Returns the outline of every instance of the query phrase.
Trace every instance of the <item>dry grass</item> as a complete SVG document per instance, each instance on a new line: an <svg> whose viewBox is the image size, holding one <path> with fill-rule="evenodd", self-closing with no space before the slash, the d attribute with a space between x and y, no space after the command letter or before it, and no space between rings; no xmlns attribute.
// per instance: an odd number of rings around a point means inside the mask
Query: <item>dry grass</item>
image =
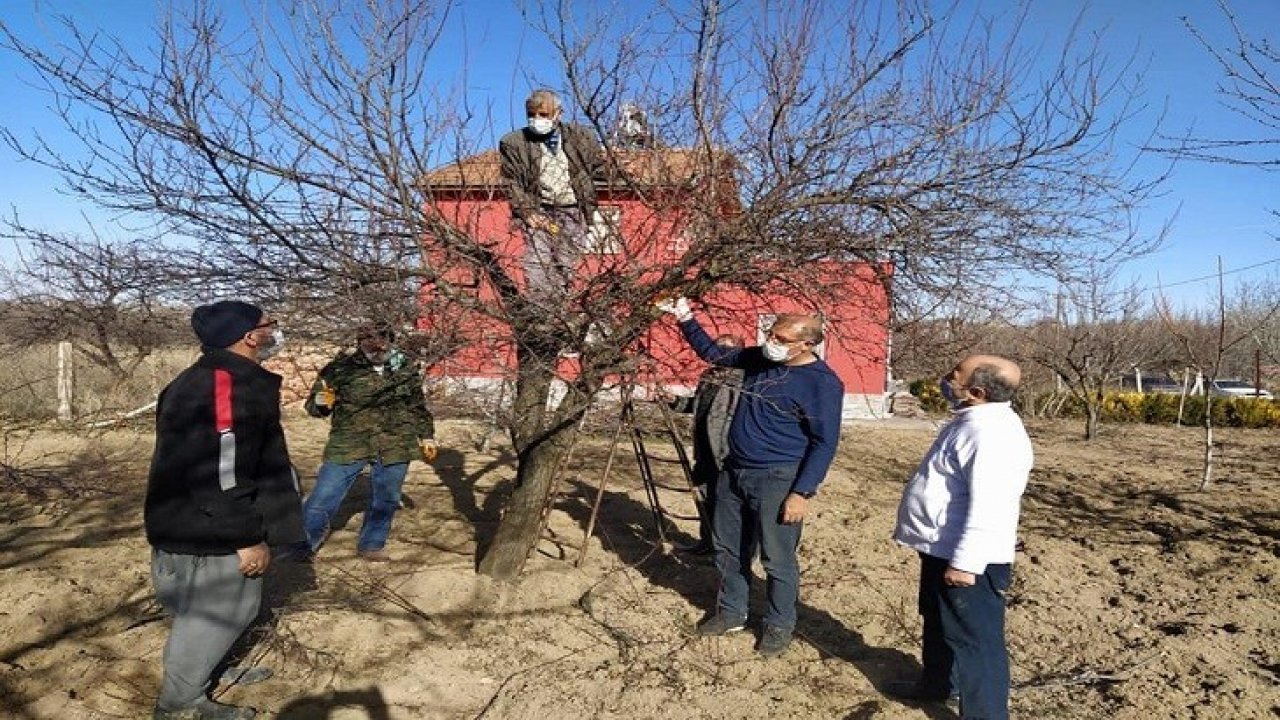
<svg viewBox="0 0 1280 720"><path fill-rule="evenodd" d="M95 364L83 353L73 353L74 394L72 403L75 419L88 421L113 417L151 402L172 376L195 360L198 350L193 347L175 347L164 349L144 359L132 375L123 381L116 381L107 370ZM58 375L57 344L51 343L11 351L7 354L6 361L0 368L0 415L7 423L42 422L56 419L58 409Z"/></svg>

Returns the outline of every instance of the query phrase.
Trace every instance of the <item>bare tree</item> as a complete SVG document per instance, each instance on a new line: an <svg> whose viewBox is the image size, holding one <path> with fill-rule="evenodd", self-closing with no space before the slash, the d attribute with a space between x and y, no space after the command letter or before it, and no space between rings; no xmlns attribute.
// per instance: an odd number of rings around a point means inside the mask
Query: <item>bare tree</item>
<svg viewBox="0 0 1280 720"><path fill-rule="evenodd" d="M1210 41L1186 16L1182 22L1216 62L1222 74L1217 90L1222 105L1250 124L1257 132L1256 137L1195 137L1186 139L1175 151L1182 156L1209 162L1245 165L1274 170L1280 167L1280 47L1275 46L1275 38L1259 37L1244 28L1227 0L1217 0L1223 16L1230 27L1232 40L1229 46L1221 47Z"/></svg>
<svg viewBox="0 0 1280 720"><path fill-rule="evenodd" d="M642 339L657 317L651 299L676 293L713 302L715 289L737 285L764 297L788 295L817 310L850 295L848 279L831 273L832 263L866 261L894 301L894 323L919 319L941 304L974 297L998 304L1026 274L1068 278L1100 257L1114 261L1150 249L1158 238L1137 237L1130 216L1160 178L1133 178L1112 143L1126 118L1125 67L1106 68L1096 48L1069 46L1046 71L1044 48L1021 43L1014 23L931 12L926 2L659 4L626 30L591 4L545 3L521 8L558 50L561 62L539 84L562 86L574 109L605 138L626 102L638 103L661 142L646 143L651 171L672 147L687 160L665 185L688 182L683 193L658 192L638 180L613 149L614 181L645 200L663 222L633 230L623 251L603 259L558 306L531 302L499 243L441 211L423 177L492 143L484 115L453 81L430 73L449 4L383 0L355 5L282 2L289 11L242 19L235 29L206 1L160 24L155 58L107 38L84 37L69 20L66 47L35 47L0 26L4 45L23 56L52 90L92 160L7 130L9 145L64 174L71 193L120 212L142 214L189 243L174 261L212 285L288 297L317 315L411 309L425 286L438 318L460 310L503 323L517 360L510 434L519 460L517 483L481 571L501 578L517 575L535 542L546 497L587 409L602 389L643 361ZM566 348L578 353L577 373L561 378L558 357ZM676 233L688 241L680 253L659 254ZM85 125L85 110L103 122Z"/></svg>
<svg viewBox="0 0 1280 720"><path fill-rule="evenodd" d="M1265 387L1267 383L1280 379L1280 316L1276 315L1280 303L1280 275L1273 275L1258 280L1239 282L1226 300L1225 312L1229 326L1247 331L1250 337L1228 351L1224 359L1224 371L1232 375L1250 379L1256 387Z"/></svg>
<svg viewBox="0 0 1280 720"><path fill-rule="evenodd" d="M1214 431L1212 412L1216 396L1213 390L1213 381L1219 378L1226 358L1231 351L1256 336L1260 328L1272 322L1280 313L1280 303L1275 304L1259 316L1250 317L1251 325L1235 326L1228 315L1223 278L1222 258L1218 257L1218 277L1217 306L1212 327L1214 332L1210 343L1196 342L1196 338L1185 330L1185 324L1176 322L1167 300L1162 300L1158 307L1162 319L1178 342L1187 363L1206 379L1204 419L1204 458L1201 481L1198 489L1203 492L1211 484L1215 460L1213 435Z"/></svg>
<svg viewBox="0 0 1280 720"><path fill-rule="evenodd" d="M1026 328L1022 334L1029 347L1031 359L1055 374L1071 396L1083 406L1085 413L1085 438L1097 438L1100 414L1107 389L1115 386L1120 376L1136 367L1163 364L1169 353L1169 342L1158 321L1144 314L1145 304L1142 291L1136 287L1115 287L1115 267L1098 271L1089 282L1062 285L1046 320Z"/></svg>
<svg viewBox="0 0 1280 720"><path fill-rule="evenodd" d="M167 303L181 282L167 271L163 250L150 243L136 240L110 243L98 237L87 239L27 229L30 244L25 252L17 252L5 268L0 295L6 303L3 343L11 349L65 340L96 365L108 371L116 384L124 382L153 351L177 337L186 320Z"/></svg>

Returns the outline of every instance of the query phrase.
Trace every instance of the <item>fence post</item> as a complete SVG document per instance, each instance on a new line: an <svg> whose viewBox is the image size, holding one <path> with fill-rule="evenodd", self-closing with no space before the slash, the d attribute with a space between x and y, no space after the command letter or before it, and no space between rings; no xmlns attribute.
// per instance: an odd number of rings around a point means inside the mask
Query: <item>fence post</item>
<svg viewBox="0 0 1280 720"><path fill-rule="evenodd" d="M62 422L71 422L74 418L73 404L74 388L74 370L72 344L68 341L60 341L57 348L57 388L58 402L57 419Z"/></svg>

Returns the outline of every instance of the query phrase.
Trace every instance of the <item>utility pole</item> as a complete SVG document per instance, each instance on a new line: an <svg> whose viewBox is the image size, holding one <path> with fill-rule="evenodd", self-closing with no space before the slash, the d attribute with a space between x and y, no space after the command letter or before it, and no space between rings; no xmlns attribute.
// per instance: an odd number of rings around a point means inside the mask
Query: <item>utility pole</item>
<svg viewBox="0 0 1280 720"><path fill-rule="evenodd" d="M1257 344L1255 348L1254 379L1254 384L1255 395L1260 395L1262 388L1261 359L1261 343L1255 335L1255 340Z"/></svg>

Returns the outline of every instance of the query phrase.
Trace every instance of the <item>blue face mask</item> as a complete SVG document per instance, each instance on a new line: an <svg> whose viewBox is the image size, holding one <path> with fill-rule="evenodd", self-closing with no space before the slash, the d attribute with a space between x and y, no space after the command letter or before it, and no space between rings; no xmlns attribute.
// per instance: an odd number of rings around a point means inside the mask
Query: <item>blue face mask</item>
<svg viewBox="0 0 1280 720"><path fill-rule="evenodd" d="M948 403L953 410L957 409L963 406L967 399L961 397L956 394L956 390L948 376L944 376L939 382L941 393L943 397Z"/></svg>

